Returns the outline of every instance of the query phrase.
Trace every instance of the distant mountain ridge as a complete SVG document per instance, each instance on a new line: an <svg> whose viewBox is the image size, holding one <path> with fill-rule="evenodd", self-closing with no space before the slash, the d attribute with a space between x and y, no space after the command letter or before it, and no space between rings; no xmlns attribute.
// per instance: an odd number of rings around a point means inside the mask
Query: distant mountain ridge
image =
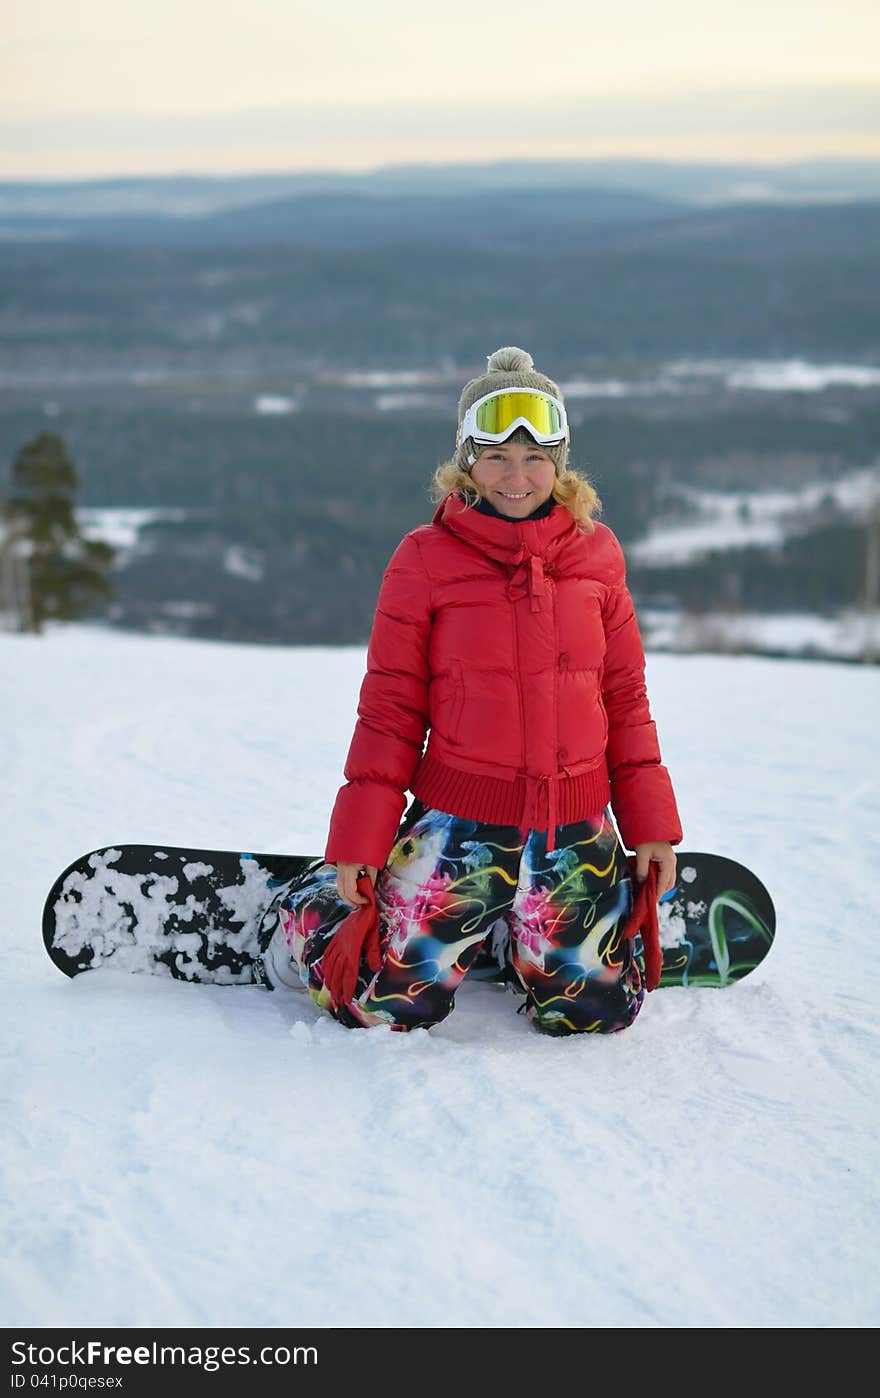
<svg viewBox="0 0 880 1398"><path fill-rule="evenodd" d="M522 189L479 190L464 194L343 191L302 193L185 217L152 212L0 216L0 243L116 244L237 248L273 245L358 253L392 247L454 249L562 256L603 252L725 256L734 262L826 261L838 255L869 255L876 246L880 198L858 202L689 204L621 189L565 185Z"/></svg>
<svg viewBox="0 0 880 1398"><path fill-rule="evenodd" d="M10 220L0 217L0 237L9 242L29 239L86 242L104 241L243 246L276 241L316 247L376 247L399 242L445 242L520 247L553 230L555 235L574 229L581 237L585 228L628 226L690 211L678 202L617 189L550 186L528 190L503 189L465 193L344 191L306 192L186 217L152 213L123 214L25 215Z"/></svg>
<svg viewBox="0 0 880 1398"><path fill-rule="evenodd" d="M0 221L7 225L23 220L123 218L189 219L283 200L318 195L366 195L381 199L425 195L458 197L503 191L566 189L620 194L688 206L737 203L846 202L880 198L880 160L809 160L782 164L686 162L614 158L587 160L504 160L492 162L385 166L367 172L315 171L233 176L186 175L70 181L0 181Z"/></svg>

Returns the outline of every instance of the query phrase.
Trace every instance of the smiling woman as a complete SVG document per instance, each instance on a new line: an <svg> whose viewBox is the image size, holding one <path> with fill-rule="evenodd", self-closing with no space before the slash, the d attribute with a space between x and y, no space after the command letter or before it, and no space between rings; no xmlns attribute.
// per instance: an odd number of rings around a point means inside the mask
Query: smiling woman
<svg viewBox="0 0 880 1398"><path fill-rule="evenodd" d="M609 800L624 840L636 849L636 878L643 882L652 861L658 865L657 897L672 887L681 829L672 786L661 758L644 684L644 657L619 543L610 530L590 517L599 503L591 486L567 466L569 432L562 394L522 349L507 347L488 357L488 372L467 383L459 403L456 457L434 473L440 501L431 522L409 532L395 551L383 575L345 776L332 813L324 861L286 896L271 965L286 957L315 1002L348 1027L429 1028L449 1015L457 988L484 943L503 929L512 973L525 994L528 1017L538 1030L555 1035L622 1030L638 1015L646 991L625 927L633 906L633 875L610 817ZM408 789L416 798L401 823Z"/></svg>

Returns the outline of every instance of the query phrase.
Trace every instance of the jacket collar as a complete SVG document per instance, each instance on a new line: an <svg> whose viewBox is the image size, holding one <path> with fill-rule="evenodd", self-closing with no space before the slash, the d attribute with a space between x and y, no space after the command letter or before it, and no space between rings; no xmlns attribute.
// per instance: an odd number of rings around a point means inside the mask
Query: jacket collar
<svg viewBox="0 0 880 1398"><path fill-rule="evenodd" d="M432 523L448 529L463 541L499 562L514 567L534 555L546 562L554 559L565 546L573 541L580 533L579 525L566 507L558 506L543 517L512 522L467 507L463 495L455 490L441 501L432 517Z"/></svg>

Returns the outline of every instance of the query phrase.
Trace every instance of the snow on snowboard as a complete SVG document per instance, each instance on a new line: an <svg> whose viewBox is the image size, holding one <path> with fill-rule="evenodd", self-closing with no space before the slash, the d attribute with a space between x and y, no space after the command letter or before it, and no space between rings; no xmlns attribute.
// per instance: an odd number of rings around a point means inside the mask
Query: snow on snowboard
<svg viewBox="0 0 880 1398"><path fill-rule="evenodd" d="M260 984L272 989L260 962L279 923L279 906L305 872L322 864L321 858L133 845L110 846L84 855L62 873L49 892L43 912L43 940L53 962L68 976L103 967L213 984ZM775 909L765 886L751 871L735 861L718 855L677 851L677 883L659 903L658 914L663 961L660 986L726 986L749 974L767 955L775 934ZM489 950L489 945L503 959L504 944L490 934L468 973L471 978L504 981L519 989L515 973ZM635 955L642 960L641 939L636 938Z"/></svg>

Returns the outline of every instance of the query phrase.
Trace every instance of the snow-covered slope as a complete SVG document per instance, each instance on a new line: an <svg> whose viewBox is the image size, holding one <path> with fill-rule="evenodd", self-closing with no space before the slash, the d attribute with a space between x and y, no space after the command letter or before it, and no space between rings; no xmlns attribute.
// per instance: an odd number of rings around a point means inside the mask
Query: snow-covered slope
<svg viewBox="0 0 880 1398"><path fill-rule="evenodd" d="M866 1326L877 1322L877 949L880 792L876 731L880 678L877 669L741 658L649 656L648 681L664 754L677 788L688 849L715 849L751 865L775 895L780 929L771 957L751 979L724 992L668 990L651 995L631 1031L606 1037L545 1039L514 1013L519 1000L497 987L464 983L452 1017L430 1032L347 1031L319 1015L303 994L188 985L106 971L64 980L44 955L39 931L43 896L58 871L82 851L119 840L320 853L354 720L364 650L255 648L121 635L73 626L36 638L0 635L3 860L2 1115L0 1122L0 1314L5 1325L123 1325Z"/></svg>

